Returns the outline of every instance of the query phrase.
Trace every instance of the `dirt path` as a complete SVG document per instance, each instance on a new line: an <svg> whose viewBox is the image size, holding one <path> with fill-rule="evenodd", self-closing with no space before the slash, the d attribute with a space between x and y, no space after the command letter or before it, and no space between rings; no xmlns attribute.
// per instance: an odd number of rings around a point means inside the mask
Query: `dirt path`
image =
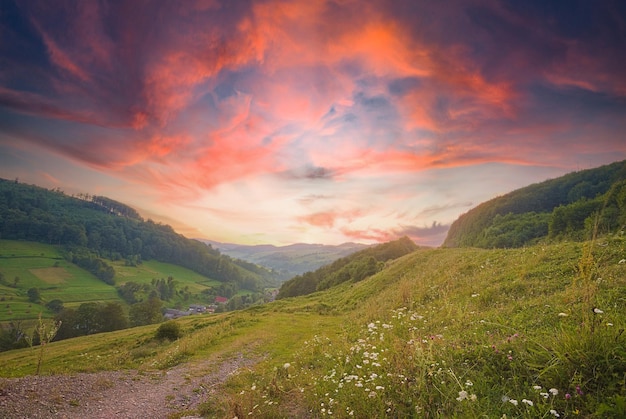
<svg viewBox="0 0 626 419"><path fill-rule="evenodd" d="M166 371L143 372L134 370L37 377L33 376L15 379L0 379L0 418L104 418L166 418L173 413L188 410L193 410L212 393L216 392L229 376L240 369L251 366L258 361L239 357L181 365Z"/></svg>

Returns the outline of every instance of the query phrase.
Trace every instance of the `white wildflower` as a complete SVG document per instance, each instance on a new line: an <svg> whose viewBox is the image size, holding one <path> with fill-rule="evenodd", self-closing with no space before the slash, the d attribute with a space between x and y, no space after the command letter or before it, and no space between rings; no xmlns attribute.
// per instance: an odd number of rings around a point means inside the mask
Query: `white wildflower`
<svg viewBox="0 0 626 419"><path fill-rule="evenodd" d="M535 404L530 400L526 399L522 399L522 403L524 403L530 406L532 406Z"/></svg>
<svg viewBox="0 0 626 419"><path fill-rule="evenodd" d="M602 314L604 313L603 310L602 310L598 308L594 308L593 311L596 314Z"/></svg>
<svg viewBox="0 0 626 419"><path fill-rule="evenodd" d="M514 399L510 399L509 402L510 403L516 406L518 405L518 401Z"/></svg>
<svg viewBox="0 0 626 419"><path fill-rule="evenodd" d="M549 389L549 393L553 395L554 396L558 395L559 392L558 389L554 388L550 388L552 389Z"/></svg>
<svg viewBox="0 0 626 419"><path fill-rule="evenodd" d="M567 317L568 315L567 313L561 312L557 314L559 315L557 316L562 317Z"/></svg>
<svg viewBox="0 0 626 419"><path fill-rule="evenodd" d="M283 366L284 369L288 369L291 365L291 364L287 362L287 364L286 362Z"/></svg>
<svg viewBox="0 0 626 419"><path fill-rule="evenodd" d="M456 400L461 401L466 400L468 397L468 392L464 390L458 392L459 396L459 397L456 398Z"/></svg>
<svg viewBox="0 0 626 419"><path fill-rule="evenodd" d="M533 386L533 389L537 390L541 390L542 388L542 387L538 385L534 385L536 386Z"/></svg>
<svg viewBox="0 0 626 419"><path fill-rule="evenodd" d="M560 417L560 415L556 410L552 409L548 412L551 414L555 417Z"/></svg>

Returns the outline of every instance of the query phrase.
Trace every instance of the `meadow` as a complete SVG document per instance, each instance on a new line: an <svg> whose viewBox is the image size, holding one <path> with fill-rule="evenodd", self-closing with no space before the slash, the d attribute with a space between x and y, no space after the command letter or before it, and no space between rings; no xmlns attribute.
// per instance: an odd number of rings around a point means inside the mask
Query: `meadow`
<svg viewBox="0 0 626 419"><path fill-rule="evenodd" d="M66 260L58 246L26 241L0 240L0 270L3 280L0 284L0 323L11 321L31 321L37 318L40 312L45 317L51 317L55 314L45 307L45 303L55 299L63 301L65 307L76 307L85 302L117 302L125 306L128 305L120 297L114 287L103 282L87 271ZM145 284L150 284L153 279L173 277L176 281L179 289L185 289L192 294L198 294L209 287L221 283L182 267L153 260L134 266L127 266L124 260L110 262L116 273L116 285L121 285L129 281ZM38 288L42 299L39 304L30 302L26 292L31 288Z"/></svg>
<svg viewBox="0 0 626 419"><path fill-rule="evenodd" d="M444 249L419 250L390 263L375 276L357 283L345 283L325 291L223 314L177 319L184 336L173 342L154 340L156 325L67 340L47 345L43 367L44 375L115 369L164 370L181 363L191 363L220 354L242 354L260 362L231 376L223 391L211 393L197 411L174 415L198 414L208 417L521 417L624 417L626 413L626 239L622 233L590 242L546 244L512 250ZM35 373L37 351L28 349L0 353L0 376L15 377Z"/></svg>

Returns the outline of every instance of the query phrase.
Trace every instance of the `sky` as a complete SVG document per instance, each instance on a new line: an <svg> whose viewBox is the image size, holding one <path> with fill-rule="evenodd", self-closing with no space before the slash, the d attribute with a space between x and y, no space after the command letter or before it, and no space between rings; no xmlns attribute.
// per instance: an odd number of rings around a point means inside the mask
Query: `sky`
<svg viewBox="0 0 626 419"><path fill-rule="evenodd" d="M130 205L145 218L168 224L188 237L244 244L383 242L407 235L420 245L440 246L452 221L475 205L518 188L575 171L626 159L626 1L371 0L236 1L230 0L132 1L0 0L0 177L67 192L103 195Z"/></svg>

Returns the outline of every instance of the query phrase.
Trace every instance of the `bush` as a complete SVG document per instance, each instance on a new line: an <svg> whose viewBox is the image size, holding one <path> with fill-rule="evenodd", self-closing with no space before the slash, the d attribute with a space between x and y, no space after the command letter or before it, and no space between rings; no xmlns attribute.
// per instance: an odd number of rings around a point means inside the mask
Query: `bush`
<svg viewBox="0 0 626 419"><path fill-rule="evenodd" d="M160 340L169 339L167 340L173 341L178 339L183 336L181 328L179 324L173 321L169 321L160 325L157 330L155 337Z"/></svg>

